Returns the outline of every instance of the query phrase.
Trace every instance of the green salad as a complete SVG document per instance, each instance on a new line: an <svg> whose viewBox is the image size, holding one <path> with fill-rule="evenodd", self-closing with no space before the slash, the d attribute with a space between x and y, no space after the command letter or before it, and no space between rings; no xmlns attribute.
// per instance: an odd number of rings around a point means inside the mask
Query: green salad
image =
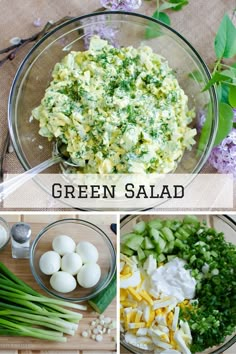
<svg viewBox="0 0 236 354"><path fill-rule="evenodd" d="M236 246L226 241L223 233L209 227L205 221L200 221L196 216L186 216L182 219L153 219L147 222L141 221L135 225L130 233L121 236L120 289L121 326L122 337L126 342L139 348L153 350L157 353L165 354L169 352L175 354L189 354L203 351L208 348L223 343L228 335L232 335L235 331L236 317L236 278L235 274L236 266Z"/></svg>
<svg viewBox="0 0 236 354"><path fill-rule="evenodd" d="M50 139L56 139L64 144L71 160L79 166L79 172L88 173L167 173L174 170L186 149L191 149L197 131L189 126L195 114L188 107L188 98L179 84L166 59L153 52L149 46L115 48L95 35L91 40L89 50L81 52L71 52L55 65L52 75L52 80L39 106L32 111L32 116L39 121L40 127L39 134Z"/></svg>

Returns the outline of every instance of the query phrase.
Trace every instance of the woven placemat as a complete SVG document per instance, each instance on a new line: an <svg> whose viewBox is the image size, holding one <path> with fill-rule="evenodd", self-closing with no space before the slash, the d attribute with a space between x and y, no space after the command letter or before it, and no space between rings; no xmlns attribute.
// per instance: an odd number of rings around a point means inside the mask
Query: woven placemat
<svg viewBox="0 0 236 354"><path fill-rule="evenodd" d="M46 0L1 0L0 23L0 49L9 45L9 40L13 37L19 37L23 38L28 37L39 30L33 26L33 21L39 17L43 25L50 20L56 21L65 16L79 16L93 11L100 7L100 0L83 1L75 0L54 0L50 1ZM231 14L236 5L236 0L216 0L212 1L200 0L190 0L189 5L179 12L171 12L172 27L180 33L193 45L203 58L208 65L212 65L214 59L213 44L213 39L219 25L221 19L225 12ZM24 49L19 52L14 60L5 64L0 70L0 152L2 151L4 142L7 132L7 104L11 83L19 65L25 55L32 45L28 44ZM18 160L14 152L7 154L4 166L8 173L21 173L23 169ZM143 6L137 11L151 16L155 8L155 1L143 1ZM210 173L216 172L210 166L206 165L203 172ZM234 199L236 205L236 195Z"/></svg>

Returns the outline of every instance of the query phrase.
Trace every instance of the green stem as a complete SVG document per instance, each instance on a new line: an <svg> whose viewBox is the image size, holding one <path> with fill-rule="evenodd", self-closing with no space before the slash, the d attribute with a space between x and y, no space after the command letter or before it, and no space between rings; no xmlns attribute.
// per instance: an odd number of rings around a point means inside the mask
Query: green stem
<svg viewBox="0 0 236 354"><path fill-rule="evenodd" d="M212 77L216 72L217 71L219 71L220 67L219 69L219 65L220 65L223 58L219 58L216 62L212 73Z"/></svg>
<svg viewBox="0 0 236 354"><path fill-rule="evenodd" d="M67 341L67 338L62 336L57 337L51 335L51 332L49 335L49 331L44 330L36 328L32 328L28 329L27 327L20 325L5 319L1 319L0 321L0 325L8 329L15 330L15 335L27 336L28 337L33 337L41 339L45 339L54 341L65 342Z"/></svg>
<svg viewBox="0 0 236 354"><path fill-rule="evenodd" d="M66 321L62 319L52 319L48 317L44 316L36 315L25 313L20 312L16 311L13 312L12 310L2 310L4 311L0 311L0 318L1 320L1 316L8 316L8 315L12 316L16 316L21 318L25 318L29 319L36 320L49 323L57 326L66 328L71 329L77 329L77 326Z"/></svg>
<svg viewBox="0 0 236 354"><path fill-rule="evenodd" d="M14 304L15 303L19 304L22 308L22 310L29 309L35 312L41 312L41 307L29 301L21 299L18 299L13 296L13 298L11 298L8 296L2 295L0 290L0 299L4 300L5 303L6 301L6 306L8 305L8 301L9 302ZM3 304L1 301L0 304Z"/></svg>
<svg viewBox="0 0 236 354"><path fill-rule="evenodd" d="M72 312L68 311L69 312L64 314L64 313L48 311L45 308L45 311L42 311L41 315L46 316L53 318L61 318L66 319L69 321L77 324L82 318L82 315L79 313ZM21 306L13 305L14 304L0 302L0 310L6 310L6 308L10 310L26 313L33 314L35 314L35 311L34 311L29 308L25 308ZM20 301L19 301L20 303L22 302Z"/></svg>
<svg viewBox="0 0 236 354"><path fill-rule="evenodd" d="M20 324L21 322L26 325L30 324L31 325L36 325L41 326L52 329L55 331L55 336L61 336L61 333L64 333L70 335L74 335L75 331L61 326L50 323L49 323L46 318L45 321L37 319L37 320L26 318L20 318L17 316L12 315L7 317L6 318L6 319L18 321L16 322ZM0 321L1 323L1 319Z"/></svg>
<svg viewBox="0 0 236 354"><path fill-rule="evenodd" d="M1 273L14 283L19 285L23 287L27 293L31 293L29 294L40 296L40 294L39 294L29 286L23 281L13 274L4 264L0 262L0 273Z"/></svg>

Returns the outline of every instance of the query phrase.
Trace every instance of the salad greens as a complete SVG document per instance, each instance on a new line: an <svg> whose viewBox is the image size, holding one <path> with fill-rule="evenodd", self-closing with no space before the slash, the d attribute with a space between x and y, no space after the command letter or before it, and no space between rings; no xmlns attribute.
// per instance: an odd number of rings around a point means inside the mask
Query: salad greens
<svg viewBox="0 0 236 354"><path fill-rule="evenodd" d="M201 221L193 215L184 216L183 220L177 219L170 219L162 220L157 218L147 222L141 221L135 225L131 233L125 234L121 239L121 252L130 257L135 256L140 264L143 264L150 254L157 260L159 266L169 261L175 257L179 257L187 262L185 267L191 270L192 276L197 280L196 293L196 301L192 302L190 306L181 307L180 318L188 321L192 333L193 341L190 349L193 353L202 351L207 348L224 342L226 336L232 334L235 329L236 317L236 296L235 292L236 284L236 278L235 274L236 264L236 246L226 241L223 234L208 226L205 221Z"/></svg>

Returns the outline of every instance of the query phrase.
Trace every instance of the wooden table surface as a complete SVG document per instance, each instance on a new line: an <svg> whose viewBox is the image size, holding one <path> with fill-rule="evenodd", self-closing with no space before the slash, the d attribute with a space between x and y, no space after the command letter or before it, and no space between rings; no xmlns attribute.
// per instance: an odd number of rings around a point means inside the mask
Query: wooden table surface
<svg viewBox="0 0 236 354"><path fill-rule="evenodd" d="M81 335L82 331L88 328L92 320L97 318L98 314L90 309L83 313L84 317L80 322L77 334L73 337L68 336L68 340L67 343L61 343L21 337L13 337L9 338L5 337L0 337L0 354L86 354L116 354L116 330L112 330L110 335L104 335L103 341L99 343L91 339L83 338ZM9 243L8 246L1 252L0 257L1 261L11 270L17 275L18 275L36 290L43 292L36 283L30 271L29 260L21 259L16 260L11 258L11 248ZM68 216L52 215L26 215L22 216L18 215L0 215L11 224L17 221L25 221L31 224L32 232L32 239L36 236L39 231L48 223ZM110 229L110 225L112 222L116 223L116 216L103 215L99 216L87 216L82 215L81 219L93 222L101 228L110 238L115 245L116 241L116 237ZM114 300L104 313L104 315L116 321L116 300ZM80 217L77 215L70 215L70 217Z"/></svg>

